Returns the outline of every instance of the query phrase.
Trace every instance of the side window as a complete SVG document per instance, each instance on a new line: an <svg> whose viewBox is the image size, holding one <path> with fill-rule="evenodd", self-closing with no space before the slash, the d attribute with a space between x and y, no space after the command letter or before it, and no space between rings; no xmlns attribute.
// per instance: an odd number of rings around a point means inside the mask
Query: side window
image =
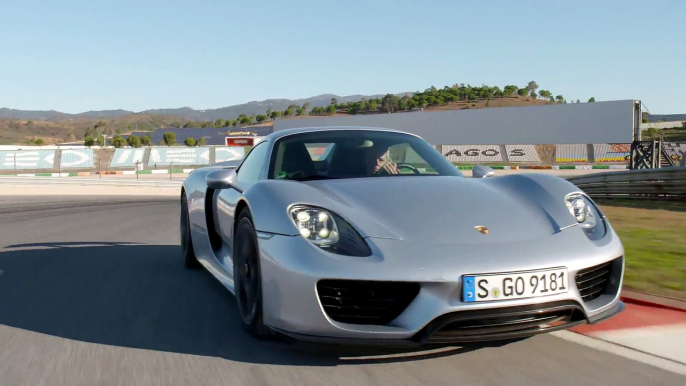
<svg viewBox="0 0 686 386"><path fill-rule="evenodd" d="M266 159L266 154L268 147L264 141L251 150L237 172L236 181L242 184L251 184L257 182L258 180Z"/></svg>

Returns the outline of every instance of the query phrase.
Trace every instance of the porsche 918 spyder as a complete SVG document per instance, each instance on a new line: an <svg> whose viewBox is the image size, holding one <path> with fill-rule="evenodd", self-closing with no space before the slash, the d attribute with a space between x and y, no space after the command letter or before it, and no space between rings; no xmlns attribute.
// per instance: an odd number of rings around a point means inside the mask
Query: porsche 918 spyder
<svg viewBox="0 0 686 386"><path fill-rule="evenodd" d="M258 336L277 334L305 341L339 344L419 345L517 339L605 319L621 311L620 291L624 269L624 247L598 206L576 186L562 178L543 174L516 174L494 177L491 168L477 167L469 179L432 146L416 135L385 129L351 127L290 129L276 132L260 140L241 161L213 165L193 171L183 183L180 198L180 232L182 253L187 268L204 267L236 296L240 318L249 332Z"/></svg>

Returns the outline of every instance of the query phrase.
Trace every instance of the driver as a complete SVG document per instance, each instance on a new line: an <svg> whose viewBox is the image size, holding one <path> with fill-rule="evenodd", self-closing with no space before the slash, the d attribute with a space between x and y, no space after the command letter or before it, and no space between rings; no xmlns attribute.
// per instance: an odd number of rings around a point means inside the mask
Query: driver
<svg viewBox="0 0 686 386"><path fill-rule="evenodd" d="M382 146L374 146L367 149L365 153L365 164L367 167L367 175L392 175L399 174L397 166L390 158L387 147L380 145Z"/></svg>

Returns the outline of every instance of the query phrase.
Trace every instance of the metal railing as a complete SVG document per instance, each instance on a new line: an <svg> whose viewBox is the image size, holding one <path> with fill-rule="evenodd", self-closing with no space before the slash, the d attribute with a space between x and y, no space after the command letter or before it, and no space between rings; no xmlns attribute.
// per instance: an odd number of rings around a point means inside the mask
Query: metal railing
<svg viewBox="0 0 686 386"><path fill-rule="evenodd" d="M619 172L609 172L568 178L568 180L576 185L587 194L593 198L619 198L642 199L675 200L686 200L686 167L669 167L656 169L643 169Z"/></svg>

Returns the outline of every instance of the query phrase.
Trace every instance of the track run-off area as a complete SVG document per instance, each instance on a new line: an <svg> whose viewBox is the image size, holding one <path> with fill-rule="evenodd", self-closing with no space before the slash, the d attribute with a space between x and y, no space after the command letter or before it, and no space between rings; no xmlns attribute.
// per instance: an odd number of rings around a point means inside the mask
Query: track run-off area
<svg viewBox="0 0 686 386"><path fill-rule="evenodd" d="M179 213L177 180L176 185L153 188L140 195L105 192L105 187L63 186L39 182L31 186L12 185L19 195L9 194L9 184L0 183L0 240L0 384L4 386L25 385L453 385L680 385L686 384L686 366L570 332L553 333L503 345L475 345L426 350L335 349L256 340L243 331L233 296L204 270L185 270L180 253L178 230ZM29 194L38 189L42 194Z"/></svg>

